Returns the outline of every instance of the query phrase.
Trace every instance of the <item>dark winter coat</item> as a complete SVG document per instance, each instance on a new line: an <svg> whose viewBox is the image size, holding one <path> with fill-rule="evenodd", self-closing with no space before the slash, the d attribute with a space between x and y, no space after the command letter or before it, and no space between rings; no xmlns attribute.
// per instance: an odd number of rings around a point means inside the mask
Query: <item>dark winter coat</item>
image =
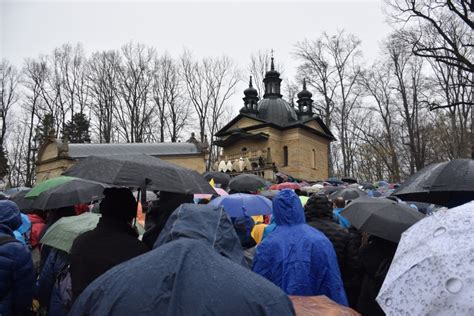
<svg viewBox="0 0 474 316"><path fill-rule="evenodd" d="M77 237L72 246L70 254L70 270L73 294L73 298L77 298L82 291L94 280L109 269L123 262L147 252L149 249L146 245L137 239L138 235L129 224L123 221L112 218L108 216L102 216L96 228Z"/></svg>
<svg viewBox="0 0 474 316"><path fill-rule="evenodd" d="M197 315L295 315L290 300L278 287L244 267L241 245L230 220L222 208L210 205L183 204L172 214L157 241L154 250L111 269L91 284L76 301L69 315Z"/></svg>
<svg viewBox="0 0 474 316"><path fill-rule="evenodd" d="M41 272L37 281L37 295L36 295L41 307L45 307L48 311L48 316L63 316L67 315L68 311L60 295L60 291L56 281L57 281L57 277L69 264L69 256L66 252L53 248L52 248L46 260L42 271Z"/></svg>
<svg viewBox="0 0 474 316"><path fill-rule="evenodd" d="M308 296L319 295L325 295L339 304L348 305L339 270L335 251L330 241L319 231L311 227L305 223L304 211L297 195L291 190L286 189L281 191L273 200L273 213L276 225L275 230L258 245L253 264L253 271L267 278L284 290L287 294Z"/></svg>
<svg viewBox="0 0 474 316"><path fill-rule="evenodd" d="M34 279L35 279L32 261L30 253L26 246L17 241L13 241L0 245L0 315L5 316L16 315L20 315L31 306L34 290ZM13 238L13 231L19 227L22 222L20 212L18 208L14 202L3 199L0 203L0 237L8 236Z"/></svg>
<svg viewBox="0 0 474 316"><path fill-rule="evenodd" d="M364 315L376 316L380 315L381 316L385 315L383 311L375 300L382 285L396 251L397 245L398 244L373 236L369 238L367 245L366 243L360 250L360 256L364 273L362 285L357 307L357 311Z"/></svg>
<svg viewBox="0 0 474 316"><path fill-rule="evenodd" d="M307 224L321 231L333 244L337 257L339 267L349 303L350 307L355 307L359 296L362 279L362 269L358 254L360 246L360 235L350 232L339 225L332 220L332 213L330 208L324 209L320 209L312 208L311 205L305 208L305 215Z"/></svg>

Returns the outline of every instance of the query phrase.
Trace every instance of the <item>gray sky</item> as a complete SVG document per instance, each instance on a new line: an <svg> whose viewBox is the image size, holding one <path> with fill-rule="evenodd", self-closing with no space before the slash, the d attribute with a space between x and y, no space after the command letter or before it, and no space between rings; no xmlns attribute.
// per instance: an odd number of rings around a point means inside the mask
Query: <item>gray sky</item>
<svg viewBox="0 0 474 316"><path fill-rule="evenodd" d="M82 43L87 53L105 49L119 49L122 45L131 40L153 46L160 52L167 51L177 57L185 47L193 51L197 57L227 55L231 56L245 71L252 52L274 48L276 61L284 65L286 75L293 77L297 63L291 54L294 50L294 44L307 38L312 39L318 37L324 30L331 34L343 28L361 38L364 55L368 60L373 60L378 54L380 41L390 32L390 28L386 23L382 8L384 4L379 0L362 1L260 2L232 2L228 1L214 2L158 2L154 1L136 2L112 1L94 2L56 1L52 2L38 1L0 0L0 57L5 58L17 66L21 66L24 58L47 54L63 43ZM243 81L239 86L236 97L231 101L238 102L237 107L241 106L242 91L247 84Z"/></svg>

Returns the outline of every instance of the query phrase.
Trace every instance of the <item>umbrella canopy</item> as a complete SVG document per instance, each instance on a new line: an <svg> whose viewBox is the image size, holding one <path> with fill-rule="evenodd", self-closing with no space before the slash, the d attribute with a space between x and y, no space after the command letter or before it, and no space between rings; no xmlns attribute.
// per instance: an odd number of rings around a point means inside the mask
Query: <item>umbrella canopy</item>
<svg viewBox="0 0 474 316"><path fill-rule="evenodd" d="M229 189L235 192L249 192L256 191L266 186L266 180L261 177L251 174L241 174L231 179L229 185Z"/></svg>
<svg viewBox="0 0 474 316"><path fill-rule="evenodd" d="M335 315L346 316L359 316L360 314L348 307L338 304L330 299L326 295L312 296L294 296L290 295L289 297L293 304L297 316L325 316L330 315L337 316Z"/></svg>
<svg viewBox="0 0 474 316"><path fill-rule="evenodd" d="M301 188L300 184L293 182L284 182L282 183L273 185L269 188L272 190L276 190L291 189L301 189Z"/></svg>
<svg viewBox="0 0 474 316"><path fill-rule="evenodd" d="M393 242L398 243L403 232L416 222L425 216L407 205L384 198L377 198L361 197L348 205L340 214L344 217L356 228L376 236Z"/></svg>
<svg viewBox="0 0 474 316"><path fill-rule="evenodd" d="M49 228L41 239L40 243L65 251L69 253L74 240L82 233L92 230L96 227L100 217L100 214L90 213L84 213L77 216L64 217L60 219Z"/></svg>
<svg viewBox="0 0 474 316"><path fill-rule="evenodd" d="M378 303L387 315L473 315L474 309L474 282L472 277L474 273L474 231L471 226L474 212L474 201L461 206L451 209L439 211L432 216L427 217L415 224L403 234L391 265L377 298Z"/></svg>
<svg viewBox="0 0 474 316"><path fill-rule="evenodd" d="M326 180L326 182L330 183L332 185L343 185L344 183L340 180L336 178L333 177Z"/></svg>
<svg viewBox="0 0 474 316"><path fill-rule="evenodd" d="M10 200L11 200L17 204L18 208L22 211L28 211L32 209L31 204L32 206L33 200L29 199L26 199L25 196L31 189L28 190L20 191L10 196Z"/></svg>
<svg viewBox="0 0 474 316"><path fill-rule="evenodd" d="M359 182L357 181L358 180L352 177L344 177L340 179L342 180L340 181L344 181L343 182L351 184Z"/></svg>
<svg viewBox="0 0 474 316"><path fill-rule="evenodd" d="M279 190L265 190L258 193L258 194L263 196L267 198L272 200L279 192Z"/></svg>
<svg viewBox="0 0 474 316"><path fill-rule="evenodd" d="M304 207L309 199L309 197L307 196L299 196L299 198L301 202L303 207Z"/></svg>
<svg viewBox="0 0 474 316"><path fill-rule="evenodd" d="M395 190L392 194L399 197L404 200L427 202L450 207L457 206L469 201L474 200L474 160L468 159L457 159L446 162L429 165L410 177Z"/></svg>
<svg viewBox="0 0 474 316"><path fill-rule="evenodd" d="M329 197L332 200L337 199L335 198L341 197L345 200L353 200L363 196L367 196L367 193L359 189L353 188L347 188L331 193Z"/></svg>
<svg viewBox="0 0 474 316"><path fill-rule="evenodd" d="M205 199L209 200L211 199L213 195L209 194L194 194L194 199ZM229 195L226 191L221 188L214 188L214 189L219 196L224 196Z"/></svg>
<svg viewBox="0 0 474 316"><path fill-rule="evenodd" d="M220 206L224 207L224 209L230 217L236 217L272 214L272 204L271 200L260 195L245 194L241 193L237 193L226 196L222 196L215 199L210 202L211 205Z"/></svg>
<svg viewBox="0 0 474 316"><path fill-rule="evenodd" d="M41 182L35 185L25 196L28 199L34 199L38 197L41 193L50 189L61 185L76 179L75 177L65 176L58 176L60 177L55 177Z"/></svg>
<svg viewBox="0 0 474 316"><path fill-rule="evenodd" d="M329 195L333 193L334 192L339 191L344 189L344 187L340 186L325 186L319 191L322 191L324 194Z"/></svg>
<svg viewBox="0 0 474 316"><path fill-rule="evenodd" d="M216 171L209 171L211 172L207 172L203 173L204 178L209 182L212 179L214 179L214 183L217 184L219 184L221 188L227 188L228 185L230 181L230 176L227 174L222 172Z"/></svg>
<svg viewBox="0 0 474 316"><path fill-rule="evenodd" d="M134 187L140 187L147 184L147 189L188 194L201 193L214 194L215 192L206 180L200 174L193 170L187 169L148 155L116 155L108 157L100 157L92 156L80 161L74 166L63 174L73 176L95 181L119 186Z"/></svg>
<svg viewBox="0 0 474 316"><path fill-rule="evenodd" d="M38 197L33 199L30 207L34 209L45 210L55 209L59 208L84 203L86 203L104 198L103 191L107 186L105 184L73 177L70 181L66 182L42 192ZM28 198L28 193L26 197Z"/></svg>
<svg viewBox="0 0 474 316"><path fill-rule="evenodd" d="M21 187L16 187L8 189L4 191L4 194L11 197L12 196L20 192L25 191L30 191L31 189L30 187L20 186Z"/></svg>
<svg viewBox="0 0 474 316"><path fill-rule="evenodd" d="M321 189L317 187L311 186L304 186L306 187L302 187L301 190L309 193L318 193Z"/></svg>

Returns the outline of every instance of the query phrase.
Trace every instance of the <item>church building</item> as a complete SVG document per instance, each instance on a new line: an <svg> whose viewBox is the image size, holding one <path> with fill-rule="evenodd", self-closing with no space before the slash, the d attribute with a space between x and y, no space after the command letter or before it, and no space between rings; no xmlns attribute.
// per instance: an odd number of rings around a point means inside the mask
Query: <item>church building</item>
<svg viewBox="0 0 474 316"><path fill-rule="evenodd" d="M216 170L233 173L248 172L263 176L269 180L274 179L275 172L282 172L295 178L307 180L319 180L328 178L328 147L335 138L322 119L313 113L313 105L312 95L306 88L305 82L303 82L303 90L297 94L297 109L291 105L282 98L280 73L275 70L274 63L272 56L270 70L266 72L264 80L265 92L262 99L259 98L257 90L252 86L251 76L249 86L244 92L244 105L237 116L214 135L219 139L214 143L222 148L222 155L215 167Z"/></svg>

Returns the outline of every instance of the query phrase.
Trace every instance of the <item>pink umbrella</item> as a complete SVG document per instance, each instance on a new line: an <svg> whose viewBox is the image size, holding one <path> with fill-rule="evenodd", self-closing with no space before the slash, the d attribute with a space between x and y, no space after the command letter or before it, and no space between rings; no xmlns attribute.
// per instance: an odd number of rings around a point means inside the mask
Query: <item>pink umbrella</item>
<svg viewBox="0 0 474 316"><path fill-rule="evenodd" d="M194 198L197 199L205 199L209 200L213 197L212 196L211 194L194 194ZM220 196L225 196L229 194L224 190L225 189L220 188L214 188L214 189L217 193Z"/></svg>
<svg viewBox="0 0 474 316"><path fill-rule="evenodd" d="M270 186L271 191L272 190L276 190L291 189L301 189L301 187L298 183L290 182L286 182L278 184Z"/></svg>

